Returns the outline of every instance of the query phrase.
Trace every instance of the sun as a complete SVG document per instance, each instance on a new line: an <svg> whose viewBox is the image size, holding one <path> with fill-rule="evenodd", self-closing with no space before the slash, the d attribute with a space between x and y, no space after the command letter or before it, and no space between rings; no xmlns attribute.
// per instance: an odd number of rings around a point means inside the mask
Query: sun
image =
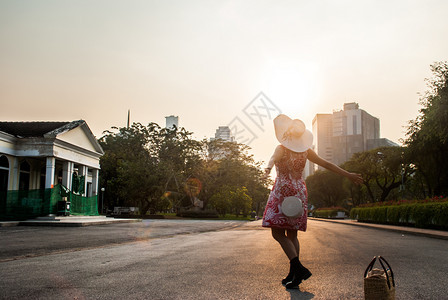
<svg viewBox="0 0 448 300"><path fill-rule="evenodd" d="M297 111L297 109L305 109L310 107L310 103L316 103L319 99L318 74L318 70L317 66L311 63L293 64L289 64L286 62L269 65L265 74L265 90L270 99L277 104L277 106L286 111Z"/></svg>

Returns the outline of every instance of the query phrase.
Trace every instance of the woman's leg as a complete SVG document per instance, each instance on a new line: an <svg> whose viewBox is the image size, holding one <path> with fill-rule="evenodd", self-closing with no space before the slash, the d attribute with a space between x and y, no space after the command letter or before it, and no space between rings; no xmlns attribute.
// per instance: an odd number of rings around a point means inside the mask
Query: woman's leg
<svg viewBox="0 0 448 300"><path fill-rule="evenodd" d="M288 238L293 245L297 259L299 256L299 243L297 237L297 230L286 230L286 234L287 240ZM293 264L290 264L290 267L288 275L282 280L282 284L284 284L284 285L293 280L294 272ZM290 260L291 262L291 257Z"/></svg>
<svg viewBox="0 0 448 300"><path fill-rule="evenodd" d="M287 256L290 260L297 256L297 252L296 248L294 244L285 234L285 229L273 228L271 228L273 238L280 244L283 250Z"/></svg>
<svg viewBox="0 0 448 300"><path fill-rule="evenodd" d="M286 230L286 237L284 229L275 233L273 229L272 233L275 239L281 244L283 249L287 255L290 260L290 270L288 276L282 280L282 284L285 284L287 288L292 288L299 285L302 281L308 279L312 275L310 271L302 265L298 258L300 251L300 246L297 235L297 230ZM288 241L286 242L282 240L285 236ZM288 252L284 249L287 248ZM284 247L283 245L287 245Z"/></svg>
<svg viewBox="0 0 448 300"><path fill-rule="evenodd" d="M287 230L287 237L293 244L296 250L297 257L299 257L300 251L300 245L298 239L298 234L297 236L298 231L296 230Z"/></svg>

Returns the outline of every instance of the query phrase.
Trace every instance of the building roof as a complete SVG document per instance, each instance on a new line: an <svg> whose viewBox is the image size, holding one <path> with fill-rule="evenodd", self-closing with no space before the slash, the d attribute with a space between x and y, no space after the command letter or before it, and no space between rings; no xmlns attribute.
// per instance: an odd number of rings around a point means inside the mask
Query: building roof
<svg viewBox="0 0 448 300"><path fill-rule="evenodd" d="M72 157L73 161L77 161L93 167L98 167L97 158L104 154L104 151L87 124L84 120L75 120L77 121L55 122L46 122L42 121L28 122L20 122L0 121L0 153L4 153L16 156L50 156L66 158L67 153L77 152L76 156ZM27 150L33 150L32 154Z"/></svg>
<svg viewBox="0 0 448 300"><path fill-rule="evenodd" d="M86 122L83 120L77 120L79 121L65 122L45 122L41 121L29 122L0 122L0 131L10 134L19 138L24 137L44 137L44 135L57 135L57 134L74 128Z"/></svg>

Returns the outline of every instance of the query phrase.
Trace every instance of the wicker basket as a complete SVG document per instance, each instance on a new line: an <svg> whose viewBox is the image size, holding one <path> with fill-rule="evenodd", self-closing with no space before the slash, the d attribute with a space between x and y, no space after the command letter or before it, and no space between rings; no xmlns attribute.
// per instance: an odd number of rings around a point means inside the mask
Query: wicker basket
<svg viewBox="0 0 448 300"><path fill-rule="evenodd" d="M364 274L364 294L366 300L395 300L395 286L394 275L392 270L390 266L384 258L380 256L375 256L371 262L368 266ZM377 260L381 263L382 269L372 268ZM388 268L386 269L384 262Z"/></svg>

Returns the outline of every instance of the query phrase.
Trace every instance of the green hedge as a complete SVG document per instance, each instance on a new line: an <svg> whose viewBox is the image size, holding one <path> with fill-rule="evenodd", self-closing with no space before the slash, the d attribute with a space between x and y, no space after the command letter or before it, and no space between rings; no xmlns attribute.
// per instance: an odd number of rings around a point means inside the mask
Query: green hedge
<svg viewBox="0 0 448 300"><path fill-rule="evenodd" d="M448 230L448 202L444 202L440 203L428 203L420 204L420 203L401 205L357 208L353 208L350 212L350 218L363 222L398 225L409 225L421 228L432 228Z"/></svg>
<svg viewBox="0 0 448 300"><path fill-rule="evenodd" d="M336 218L338 212L346 212L345 210L335 209L318 209L313 212L313 216L319 218Z"/></svg>

